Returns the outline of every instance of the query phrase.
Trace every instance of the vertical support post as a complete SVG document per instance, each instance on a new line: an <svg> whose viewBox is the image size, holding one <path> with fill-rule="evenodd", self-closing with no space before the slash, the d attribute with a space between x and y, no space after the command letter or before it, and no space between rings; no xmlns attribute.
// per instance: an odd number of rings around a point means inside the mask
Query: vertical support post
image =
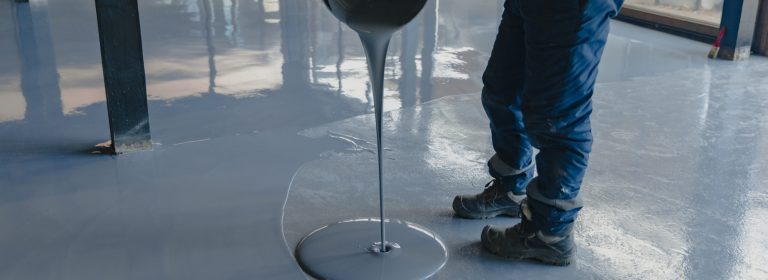
<svg viewBox="0 0 768 280"><path fill-rule="evenodd" d="M760 0L760 6L757 18L755 34L753 46L753 51L758 54L768 56L768 0Z"/></svg>
<svg viewBox="0 0 768 280"><path fill-rule="evenodd" d="M438 20L439 4L440 0L431 0L426 3L423 9L423 45L421 53L421 69L420 98L422 103L423 103L432 99L434 88L432 81L434 69L434 54L436 49L436 45L438 37Z"/></svg>
<svg viewBox="0 0 768 280"><path fill-rule="evenodd" d="M730 60L740 60L748 58L751 52L752 45L752 41L754 34L759 0L731 0L723 2L723 10L720 28L725 27L726 31L721 43L721 48L718 57Z"/></svg>
<svg viewBox="0 0 768 280"><path fill-rule="evenodd" d="M48 8L46 3L32 4L28 2L17 2L12 5L13 9L14 21L16 25L16 35L17 49L21 64L21 88L26 104L24 119L31 123L51 123L63 117L61 94L59 83L59 76L53 44L51 39L48 18Z"/></svg>
<svg viewBox="0 0 768 280"><path fill-rule="evenodd" d="M216 89L216 79L217 75L216 60L216 50L213 37L216 32L213 26L214 15L213 14L213 6L211 0L199 0L200 17L204 24L203 28L205 36L208 55L209 76L208 91L209 94L214 94Z"/></svg>
<svg viewBox="0 0 768 280"><path fill-rule="evenodd" d="M280 15L281 41L281 51L283 55L282 75L283 77L283 88L308 88L310 84L309 47L309 23L308 19L309 7L309 1L303 0L298 1L294 0L279 0L280 9L279 11Z"/></svg>
<svg viewBox="0 0 768 280"><path fill-rule="evenodd" d="M137 0L95 0L100 44L105 87L113 152L117 154L126 152L150 149L151 143L145 77Z"/></svg>

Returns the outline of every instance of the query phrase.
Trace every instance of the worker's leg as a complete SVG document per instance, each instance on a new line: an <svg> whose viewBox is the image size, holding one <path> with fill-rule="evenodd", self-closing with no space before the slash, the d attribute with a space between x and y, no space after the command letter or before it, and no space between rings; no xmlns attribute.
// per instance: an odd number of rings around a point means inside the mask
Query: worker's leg
<svg viewBox="0 0 768 280"><path fill-rule="evenodd" d="M483 77L482 103L490 121L493 146L496 153L488 162L489 172L494 179L481 194L457 196L454 200L453 207L459 216L470 218L490 218L501 214L519 216L519 202L524 198L525 188L533 175L532 149L524 130L521 107L523 84L525 76L525 49L522 20L516 7L508 5L514 0L507 0L492 53Z"/></svg>
<svg viewBox="0 0 768 280"><path fill-rule="evenodd" d="M609 18L617 14L618 8L613 1L599 0L521 0L521 9L524 19L527 50L526 62L527 66L523 103L523 111L526 129L535 147L540 150L536 158L538 175L528 186L531 220L535 228L549 235L563 235L569 233L581 205L578 195L587 166L588 156L591 150L592 138L589 118L592 111L591 99L597 74L598 64L609 32Z"/></svg>
<svg viewBox="0 0 768 280"><path fill-rule="evenodd" d="M581 202L578 196L591 148L592 140L589 118L592 110L591 98L601 55L608 33L609 19L619 11L617 3L610 0L517 0L523 20L526 49L526 71L522 110L526 131L533 146L540 150L536 158L538 177L532 180L527 187L527 202L523 203L523 222L512 228L502 231L487 226L482 235L485 247L495 253L516 258L531 258L562 265L570 263L575 248L571 231L578 212L581 208Z"/></svg>
<svg viewBox="0 0 768 280"><path fill-rule="evenodd" d="M516 5L510 5L514 0L506 1L503 17L488 65L483 76L482 102L486 113L490 121L490 125L493 147L496 153L488 162L490 175L498 180L504 191L520 195L525 194L525 189L533 174L532 147L525 132L521 107L525 75L525 58L526 54L523 27L523 22Z"/></svg>

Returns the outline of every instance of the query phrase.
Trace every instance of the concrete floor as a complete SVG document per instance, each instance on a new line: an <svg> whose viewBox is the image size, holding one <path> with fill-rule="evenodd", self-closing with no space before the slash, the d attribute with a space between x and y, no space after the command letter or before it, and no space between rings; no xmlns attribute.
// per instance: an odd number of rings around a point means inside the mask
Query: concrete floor
<svg viewBox="0 0 768 280"><path fill-rule="evenodd" d="M154 150L115 157L96 153L94 145L109 139L93 2L89 0L56 1L32 0L32 16L20 16L12 1L0 2L0 103L0 279L305 279L291 254L295 241L310 230L329 222L376 215L375 158L371 151L374 134L363 52L353 32L339 25L318 1L266 0L140 1ZM507 262L484 253L479 246L479 231L486 223L513 225L515 218L475 221L452 218L449 203L454 194L480 191L487 179L483 161L492 154L486 121L479 103L480 77L496 32L500 1L432 0L418 18L393 39L386 78L385 161L386 200L391 217L414 221L435 230L449 246L449 263L434 279L542 278L546 279L768 279L768 118L768 59L757 57L738 63L706 60L706 45L614 21L596 89L593 123L596 142L582 193L586 206L577 225L578 263L560 269L528 262ZM33 35L16 33L19 25L34 27ZM198 9L209 1L213 10Z"/></svg>

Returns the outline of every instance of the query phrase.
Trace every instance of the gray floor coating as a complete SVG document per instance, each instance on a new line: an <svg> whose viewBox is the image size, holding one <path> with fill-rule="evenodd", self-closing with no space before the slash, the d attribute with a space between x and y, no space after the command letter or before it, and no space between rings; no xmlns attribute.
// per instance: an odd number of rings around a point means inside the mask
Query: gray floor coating
<svg viewBox="0 0 768 280"><path fill-rule="evenodd" d="M114 157L92 153L94 145L109 139L92 0L54 1L32 0L32 17L18 17L11 1L0 2L0 93L0 279L305 279L290 253L297 237L325 222L356 216L375 216L375 196L366 194L373 172L371 106L362 51L354 33L339 25L318 1L265 0L261 1L213 0L210 15L201 14L198 1L140 1L154 151ZM498 17L497 1L442 0L428 3L422 15L392 40L385 84L387 176L394 188L386 197L392 217L411 220L439 232L450 249L449 263L436 279L521 278L531 276L542 279L767 279L768 247L768 137L768 60L758 57L738 63L705 59L709 46L614 21L597 86L593 123L596 140L583 194L587 205L577 226L578 263L563 269L531 263L508 263L483 253L478 247L479 231L485 223L514 224L515 218L476 222L452 218L448 201L455 193L479 191L486 179L483 163L492 152L478 100L479 79L494 36ZM34 25L34 35L16 34L18 24ZM19 40L16 36L33 36L34 40Z"/></svg>
<svg viewBox="0 0 768 280"><path fill-rule="evenodd" d="M442 240L432 231L412 222L394 219L385 219L387 242L376 241L380 236L381 220L376 218L356 218L331 223L315 230L305 236L296 247L295 256L302 269L311 276L315 276L322 279L378 279L382 280L425 279L433 276L447 263L448 251Z"/></svg>

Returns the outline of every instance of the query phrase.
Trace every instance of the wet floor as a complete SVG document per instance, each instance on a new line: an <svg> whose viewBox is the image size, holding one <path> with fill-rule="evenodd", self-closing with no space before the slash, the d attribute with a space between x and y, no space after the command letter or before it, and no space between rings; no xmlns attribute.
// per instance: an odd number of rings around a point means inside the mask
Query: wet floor
<svg viewBox="0 0 768 280"><path fill-rule="evenodd" d="M31 5L0 2L0 103L0 279L305 279L290 252L300 236L324 224L351 218L377 216L372 102L362 49L354 32L340 25L319 1L265 0L140 1L154 150L115 157L95 153L93 146L109 139L93 1L31 1ZM477 279L501 277L632 279L768 279L768 225L768 101L768 59L757 57L742 63L706 60L709 46L614 21L596 89L593 125L596 141L583 191L586 206L577 225L578 263L563 269L531 263L508 263L483 253L479 246L479 232L484 224L512 225L516 219L474 221L452 218L449 204L453 194L479 191L487 179L483 162L492 154L487 126L479 101L480 77L492 44L499 15L500 1L430 0L421 15L393 38L385 73L384 148L389 215L418 223L438 232L449 248L449 261L435 279Z"/></svg>

